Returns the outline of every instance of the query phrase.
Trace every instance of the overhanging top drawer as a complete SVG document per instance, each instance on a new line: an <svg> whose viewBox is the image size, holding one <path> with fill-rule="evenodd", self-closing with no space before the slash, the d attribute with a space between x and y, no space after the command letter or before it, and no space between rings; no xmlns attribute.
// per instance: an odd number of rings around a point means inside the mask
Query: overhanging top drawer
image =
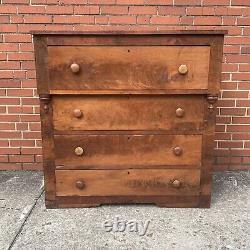
<svg viewBox="0 0 250 250"><path fill-rule="evenodd" d="M48 46L48 67L49 89L54 90L130 90L208 90L208 76L209 68L210 46L94 46Z"/></svg>

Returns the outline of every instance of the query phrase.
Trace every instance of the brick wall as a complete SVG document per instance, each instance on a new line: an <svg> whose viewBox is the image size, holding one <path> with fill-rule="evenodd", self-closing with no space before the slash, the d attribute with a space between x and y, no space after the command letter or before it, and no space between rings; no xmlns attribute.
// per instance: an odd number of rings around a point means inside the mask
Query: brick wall
<svg viewBox="0 0 250 250"><path fill-rule="evenodd" d="M29 30L56 30L60 31L67 30L71 31L92 30L139 30L200 29L225 29L230 32L225 39L221 97L219 103L217 122L215 170L235 169L250 169L250 63L250 0L102 0L0 0L0 120L0 169L41 169L41 153L40 127L39 116L39 104L36 91L36 80L32 39Z"/></svg>

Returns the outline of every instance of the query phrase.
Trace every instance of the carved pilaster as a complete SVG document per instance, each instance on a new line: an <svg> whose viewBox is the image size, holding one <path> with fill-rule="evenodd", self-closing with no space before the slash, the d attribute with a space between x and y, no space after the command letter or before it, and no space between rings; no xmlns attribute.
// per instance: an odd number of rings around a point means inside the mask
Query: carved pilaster
<svg viewBox="0 0 250 250"><path fill-rule="evenodd" d="M42 94L44 95L40 95L39 98L41 102L41 105L44 105L40 108L43 108L45 114L46 112L46 115L49 111L49 103L51 100L51 96L48 94Z"/></svg>
<svg viewBox="0 0 250 250"><path fill-rule="evenodd" d="M218 95L207 95L208 109L211 114L214 110L214 105L217 101L218 99Z"/></svg>

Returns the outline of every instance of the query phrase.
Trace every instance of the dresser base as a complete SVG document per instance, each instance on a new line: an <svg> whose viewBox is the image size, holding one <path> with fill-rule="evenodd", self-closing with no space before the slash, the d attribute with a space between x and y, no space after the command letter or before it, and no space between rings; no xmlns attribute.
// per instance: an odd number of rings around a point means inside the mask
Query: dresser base
<svg viewBox="0 0 250 250"><path fill-rule="evenodd" d="M52 209L55 208L82 208L97 207L103 205L118 205L122 204L133 205L137 204L138 205L154 205L159 207L172 208L210 208L210 197L203 198L200 196L146 196L148 197L142 196L123 196L117 197L111 196L99 197L95 196L87 197L82 197L72 196L70 197L56 197L56 200L50 201L46 200L46 208Z"/></svg>

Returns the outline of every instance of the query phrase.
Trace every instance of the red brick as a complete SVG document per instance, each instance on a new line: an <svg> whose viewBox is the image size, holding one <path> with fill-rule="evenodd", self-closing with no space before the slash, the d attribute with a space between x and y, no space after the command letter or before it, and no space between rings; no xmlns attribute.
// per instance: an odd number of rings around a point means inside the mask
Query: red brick
<svg viewBox="0 0 250 250"><path fill-rule="evenodd" d="M222 95L223 98L247 98L249 93L248 91L224 91Z"/></svg>
<svg viewBox="0 0 250 250"><path fill-rule="evenodd" d="M178 24L179 22L179 17L175 17L161 16L153 16L151 19L151 23L154 24L162 24L169 25Z"/></svg>
<svg viewBox="0 0 250 250"><path fill-rule="evenodd" d="M242 81L247 80L249 80L250 78L250 72L246 72L248 73L233 73L232 76L232 80Z"/></svg>
<svg viewBox="0 0 250 250"><path fill-rule="evenodd" d="M5 23L9 23L10 21L10 17L7 15L1 15L0 18L0 22L1 24Z"/></svg>
<svg viewBox="0 0 250 250"><path fill-rule="evenodd" d="M250 124L250 117L233 117L233 122L231 123L236 124Z"/></svg>
<svg viewBox="0 0 250 250"><path fill-rule="evenodd" d="M227 133L220 133L216 132L215 135L215 140L230 140L231 138L231 134Z"/></svg>
<svg viewBox="0 0 250 250"><path fill-rule="evenodd" d="M237 141L219 141L218 143L218 147L221 148L242 148L243 146L243 142Z"/></svg>
<svg viewBox="0 0 250 250"><path fill-rule="evenodd" d="M161 15L175 15L173 16L185 15L185 8L183 7L167 6L159 6L158 9L158 14Z"/></svg>
<svg viewBox="0 0 250 250"><path fill-rule="evenodd" d="M250 6L250 2L249 2L245 0L232 0L231 3L231 5L248 6Z"/></svg>
<svg viewBox="0 0 250 250"><path fill-rule="evenodd" d="M19 163L0 163L0 170L20 170L22 169L22 165Z"/></svg>
<svg viewBox="0 0 250 250"><path fill-rule="evenodd" d="M94 14L98 14L100 13L99 6L74 6L74 14L78 14L76 15L82 14L87 15L85 14L89 15ZM111 9L111 6L110 7Z"/></svg>
<svg viewBox="0 0 250 250"><path fill-rule="evenodd" d="M0 24L0 28L1 32L6 33L16 33L17 31L17 25L15 24L7 24L9 25L4 24Z"/></svg>
<svg viewBox="0 0 250 250"><path fill-rule="evenodd" d="M10 147L34 147L35 145L35 141L33 140L14 140L12 139L9 141Z"/></svg>
<svg viewBox="0 0 250 250"><path fill-rule="evenodd" d="M250 126L248 125L228 125L227 130L229 132L250 132Z"/></svg>
<svg viewBox="0 0 250 250"><path fill-rule="evenodd" d="M18 6L18 13L21 14L41 14L45 13L45 6Z"/></svg>
<svg viewBox="0 0 250 250"><path fill-rule="evenodd" d="M8 34L8 36L6 33L5 38L5 42L16 43L27 42L31 42L32 40L31 35L29 34L10 34L12 35Z"/></svg>
<svg viewBox="0 0 250 250"><path fill-rule="evenodd" d="M137 14L144 15L142 14L148 15L150 15L148 14L152 15L156 14L157 10L156 7L152 6L133 6L129 7L129 14Z"/></svg>
<svg viewBox="0 0 250 250"><path fill-rule="evenodd" d="M176 0L174 1L175 5L201 5L201 0Z"/></svg>
<svg viewBox="0 0 250 250"><path fill-rule="evenodd" d="M116 3L119 4L129 4L136 5L140 5L144 4L144 0L116 0ZM92 1L94 0L90 0Z"/></svg>
<svg viewBox="0 0 250 250"><path fill-rule="evenodd" d="M244 54L250 54L250 46L245 46L247 47L241 47L241 53Z"/></svg>
<svg viewBox="0 0 250 250"><path fill-rule="evenodd" d="M122 14L127 14L128 12L128 6L102 6L101 9L101 14L113 14L117 15Z"/></svg>
<svg viewBox="0 0 250 250"><path fill-rule="evenodd" d="M92 16L55 16L54 19L54 23L78 23L76 24L81 23L94 23L94 17Z"/></svg>
<svg viewBox="0 0 250 250"><path fill-rule="evenodd" d="M11 15L10 18L10 22L13 23L19 24L24 22L23 17L24 16L15 15Z"/></svg>
<svg viewBox="0 0 250 250"><path fill-rule="evenodd" d="M195 17L194 20L194 24L197 25L220 25L222 21L221 18L222 17Z"/></svg>
<svg viewBox="0 0 250 250"><path fill-rule="evenodd" d="M17 13L17 7L13 5L5 5L1 4L0 7L0 14L13 14Z"/></svg>
<svg viewBox="0 0 250 250"><path fill-rule="evenodd" d="M33 147L32 148L28 147L29 148L22 147L21 150L21 154L26 155L41 154L42 154L42 150L41 148L37 148Z"/></svg>
<svg viewBox="0 0 250 250"><path fill-rule="evenodd" d="M41 137L41 132L34 131L31 131L27 132L23 132L23 138L26 139L40 139Z"/></svg>
<svg viewBox="0 0 250 250"><path fill-rule="evenodd" d="M239 107L250 107L250 100L237 100L236 102L236 106Z"/></svg>
<svg viewBox="0 0 250 250"><path fill-rule="evenodd" d="M134 16L110 16L109 20L110 24L135 24L136 22L136 17Z"/></svg>
<svg viewBox="0 0 250 250"><path fill-rule="evenodd" d="M10 61L3 61L5 62L0 62L0 70L4 69L8 70L6 69L12 70L16 69L20 69L20 62Z"/></svg>
<svg viewBox="0 0 250 250"><path fill-rule="evenodd" d="M21 132L19 131L3 131L5 132L0 131L0 138L5 138L9 139L12 138L21 138Z"/></svg>
<svg viewBox="0 0 250 250"><path fill-rule="evenodd" d="M46 6L46 13L51 14L73 14L73 6Z"/></svg>
<svg viewBox="0 0 250 250"><path fill-rule="evenodd" d="M250 44L250 37L226 37L225 40L225 44L244 44L242 45Z"/></svg>
<svg viewBox="0 0 250 250"><path fill-rule="evenodd" d="M42 164L40 163L23 163L23 170L42 170L43 168Z"/></svg>
<svg viewBox="0 0 250 250"><path fill-rule="evenodd" d="M50 23L52 22L52 18L51 16L41 15L28 15L24 16L24 23Z"/></svg>
<svg viewBox="0 0 250 250"><path fill-rule="evenodd" d="M6 147L8 148L2 148L1 146L0 150L0 154L4 155L13 154L20 154L20 148L16 148L12 147L13 148Z"/></svg>
<svg viewBox="0 0 250 250"><path fill-rule="evenodd" d="M232 134L232 139L235 140L250 140L250 133L234 133L236 134Z"/></svg>
<svg viewBox="0 0 250 250"><path fill-rule="evenodd" d="M6 155L0 155L0 163L2 164L4 162L8 162L8 156ZM0 168L0 170L1 170L1 169Z"/></svg>
<svg viewBox="0 0 250 250"><path fill-rule="evenodd" d="M174 0L144 0L144 3L150 5L172 5Z"/></svg>
<svg viewBox="0 0 250 250"><path fill-rule="evenodd" d="M214 6L219 5L230 5L230 0L219 0L221 1L215 0L203 0L203 5L210 5Z"/></svg>
<svg viewBox="0 0 250 250"><path fill-rule="evenodd" d="M29 4L29 0L2 0L2 4Z"/></svg>
<svg viewBox="0 0 250 250"><path fill-rule="evenodd" d="M22 97L33 96L33 90L31 89L8 89L7 91L7 95L10 96L15 96Z"/></svg>
<svg viewBox="0 0 250 250"><path fill-rule="evenodd" d="M242 108L221 108L220 110L220 114L223 115L229 115L234 116L232 115L244 116L246 113L246 109Z"/></svg>
<svg viewBox="0 0 250 250"><path fill-rule="evenodd" d="M106 16L95 16L95 23L98 24L108 24L109 18Z"/></svg>
<svg viewBox="0 0 250 250"><path fill-rule="evenodd" d="M32 155L10 155L9 158L9 162L21 163L24 162L34 162L34 156Z"/></svg>
<svg viewBox="0 0 250 250"><path fill-rule="evenodd" d="M245 25L249 26L250 24L250 17L243 17L241 18L237 18L237 24L243 26L247 26Z"/></svg>
<svg viewBox="0 0 250 250"><path fill-rule="evenodd" d="M150 17L146 16L137 16L137 23L140 24L149 24L150 22Z"/></svg>
<svg viewBox="0 0 250 250"><path fill-rule="evenodd" d="M19 61L22 60L20 61L29 60L34 60L34 54L29 52L15 53L12 52L8 54L8 59L11 60L15 60Z"/></svg>

